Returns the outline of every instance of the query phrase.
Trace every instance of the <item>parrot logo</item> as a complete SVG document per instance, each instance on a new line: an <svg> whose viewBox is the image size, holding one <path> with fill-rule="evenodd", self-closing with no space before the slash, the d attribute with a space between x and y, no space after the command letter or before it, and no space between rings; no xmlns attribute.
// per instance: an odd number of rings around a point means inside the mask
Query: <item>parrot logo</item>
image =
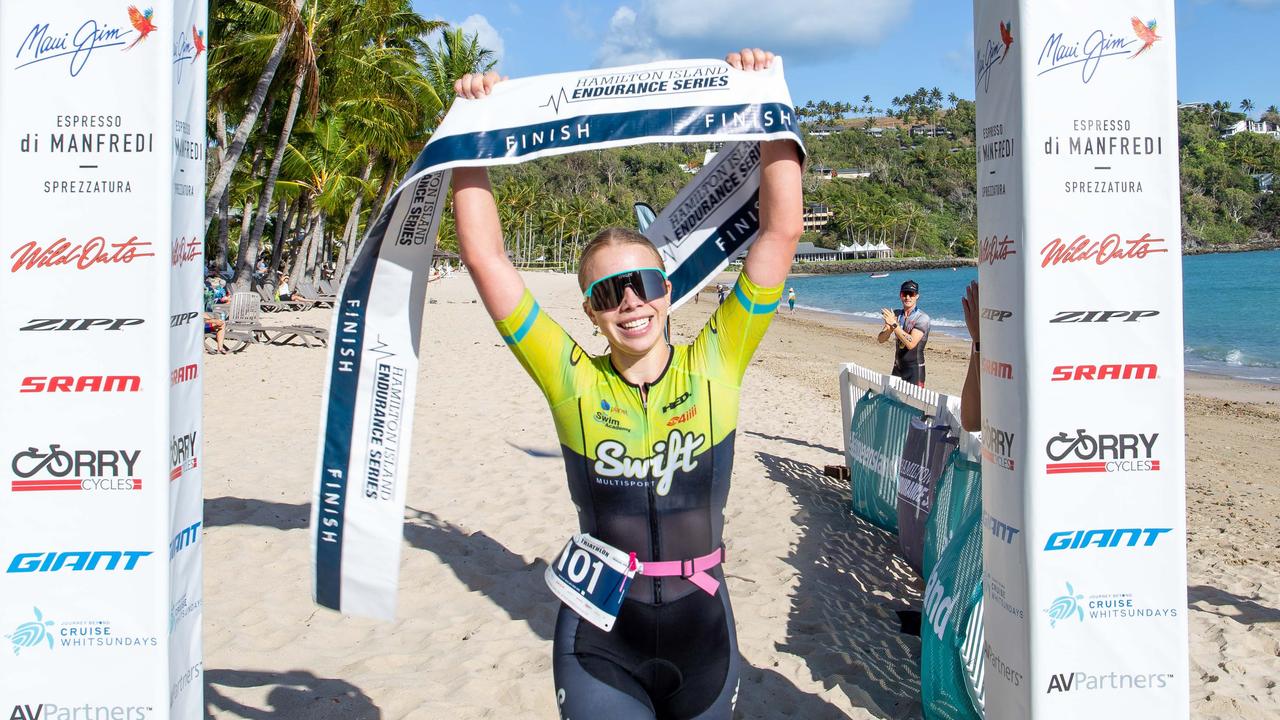
<svg viewBox="0 0 1280 720"><path fill-rule="evenodd" d="M128 13L132 26L138 31L139 35L130 45L125 48L126 51L131 49L158 28L153 23L153 8L148 8L144 11L139 11L135 5L128 8Z"/></svg>
<svg viewBox="0 0 1280 720"><path fill-rule="evenodd" d="M1000 28L1001 40L1004 45L1004 50L998 63L1002 63L1007 55L1014 41L1011 22L1000 22Z"/></svg>
<svg viewBox="0 0 1280 720"><path fill-rule="evenodd" d="M1139 40L1144 43L1141 48L1132 54L1129 59L1133 59L1148 49L1152 47L1154 43L1162 38L1156 34L1157 27L1157 23L1154 19L1144 24L1138 17L1132 17L1131 21L1133 29Z"/></svg>
<svg viewBox="0 0 1280 720"><path fill-rule="evenodd" d="M193 58L193 63L197 60L200 54L206 50L206 47L204 41L204 34L202 31L198 31L195 25L192 26L192 38L195 48L195 55Z"/></svg>

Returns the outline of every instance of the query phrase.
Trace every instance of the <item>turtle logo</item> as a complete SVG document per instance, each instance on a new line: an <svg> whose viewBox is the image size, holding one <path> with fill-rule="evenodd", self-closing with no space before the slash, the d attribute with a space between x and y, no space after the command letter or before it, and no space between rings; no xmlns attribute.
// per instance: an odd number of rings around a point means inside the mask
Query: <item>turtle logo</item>
<svg viewBox="0 0 1280 720"><path fill-rule="evenodd" d="M1057 627L1055 622L1069 620L1074 614L1082 623L1084 620L1084 614L1079 601L1083 600L1083 594L1076 594L1071 584L1066 582L1067 594L1056 598L1045 612L1049 615L1051 628Z"/></svg>
<svg viewBox="0 0 1280 720"><path fill-rule="evenodd" d="M53 649L53 637L46 628L51 628L55 623L50 620L44 620L42 613L38 608L33 607L35 621L20 624L12 634L4 636L13 644L14 655L18 655L22 649L38 646L42 641L46 642L51 650Z"/></svg>

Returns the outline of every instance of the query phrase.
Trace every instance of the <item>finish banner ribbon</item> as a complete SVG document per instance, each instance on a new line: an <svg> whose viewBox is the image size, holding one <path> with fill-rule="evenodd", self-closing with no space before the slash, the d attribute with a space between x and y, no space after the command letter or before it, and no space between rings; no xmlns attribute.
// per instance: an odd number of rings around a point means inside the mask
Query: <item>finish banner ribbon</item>
<svg viewBox="0 0 1280 720"><path fill-rule="evenodd" d="M502 82L483 100L458 99L372 225L340 289L331 336L311 519L315 603L346 614L394 619L422 320L428 276L453 167L509 165L555 155L650 143L724 143L720 150L644 231L661 252L673 287L673 309L691 296L758 234L759 141L791 139L803 151L781 59L775 58L769 70L742 73L718 60L676 61L533 77Z"/></svg>

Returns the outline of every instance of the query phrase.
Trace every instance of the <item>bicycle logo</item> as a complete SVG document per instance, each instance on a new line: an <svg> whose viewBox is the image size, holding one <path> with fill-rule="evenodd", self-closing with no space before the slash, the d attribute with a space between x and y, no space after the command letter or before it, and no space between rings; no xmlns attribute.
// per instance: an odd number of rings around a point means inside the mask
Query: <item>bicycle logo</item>
<svg viewBox="0 0 1280 720"><path fill-rule="evenodd" d="M61 477L71 473L73 462L71 453L60 449L60 444L50 444L48 453L40 451L37 447L30 447L25 451L15 455L11 464L12 471L20 478L29 478L39 473L47 468L49 474L55 477ZM39 461L28 470L20 470L20 461Z"/></svg>
<svg viewBox="0 0 1280 720"><path fill-rule="evenodd" d="M1046 447L1046 452L1049 458L1054 461L1059 461L1074 453L1077 458L1088 459L1096 455L1098 447L1097 439L1087 434L1085 429L1077 429L1077 436L1072 438L1065 432L1060 432L1049 440ZM1055 446L1065 446L1060 452L1055 452Z"/></svg>

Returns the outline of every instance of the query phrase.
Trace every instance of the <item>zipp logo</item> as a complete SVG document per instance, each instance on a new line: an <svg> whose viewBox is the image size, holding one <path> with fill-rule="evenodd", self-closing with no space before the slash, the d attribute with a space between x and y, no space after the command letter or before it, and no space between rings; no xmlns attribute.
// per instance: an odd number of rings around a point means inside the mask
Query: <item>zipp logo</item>
<svg viewBox="0 0 1280 720"><path fill-rule="evenodd" d="M186 312L172 315L170 319L170 327L179 327L193 320L200 315L198 312Z"/></svg>
<svg viewBox="0 0 1280 720"><path fill-rule="evenodd" d="M99 329L105 331L121 331L125 328L144 324L143 318L37 318L29 321L18 330L23 331L39 332L44 331L83 331Z"/></svg>
<svg viewBox="0 0 1280 720"><path fill-rule="evenodd" d="M20 393L47 392L136 392L140 390L140 376L106 375L91 375L89 376L28 376L23 378L20 387Z"/></svg>
<svg viewBox="0 0 1280 720"><path fill-rule="evenodd" d="M1145 319L1158 316L1161 312L1154 310L1075 310L1071 311L1060 311L1048 322L1053 323L1106 323L1114 321L1119 322L1135 322Z"/></svg>
<svg viewBox="0 0 1280 720"><path fill-rule="evenodd" d="M994 308L985 308L981 310L981 318L998 322L1003 322L1014 315L1012 311Z"/></svg>
<svg viewBox="0 0 1280 720"><path fill-rule="evenodd" d="M1067 365L1057 366L1053 368L1051 380L1055 382L1089 380L1145 380L1156 379L1158 374L1158 366L1154 364L1111 364L1097 365L1088 364L1084 365Z"/></svg>

